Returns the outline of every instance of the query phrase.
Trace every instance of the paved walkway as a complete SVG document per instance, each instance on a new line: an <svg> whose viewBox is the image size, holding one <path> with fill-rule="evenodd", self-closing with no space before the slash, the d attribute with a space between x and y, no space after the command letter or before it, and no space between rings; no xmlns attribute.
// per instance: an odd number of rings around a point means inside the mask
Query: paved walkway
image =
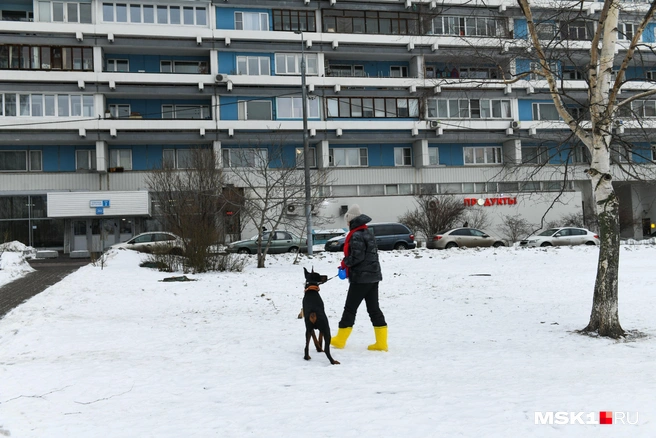
<svg viewBox="0 0 656 438"><path fill-rule="evenodd" d="M9 311L58 282L65 277L76 270L80 267L90 263L89 259L71 259L66 256L61 256L56 259L30 260L29 263L36 270L20 278L1 287L0 288L0 319L4 317Z"/></svg>

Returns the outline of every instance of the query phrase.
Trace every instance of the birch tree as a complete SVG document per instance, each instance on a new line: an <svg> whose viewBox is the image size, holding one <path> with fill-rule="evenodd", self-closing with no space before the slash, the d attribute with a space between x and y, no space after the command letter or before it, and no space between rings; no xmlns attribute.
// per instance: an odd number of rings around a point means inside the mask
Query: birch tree
<svg viewBox="0 0 656 438"><path fill-rule="evenodd" d="M653 19L656 1L644 6L642 17L632 36L624 34L627 44L626 50L617 51L619 17L625 4L617 0L605 0L592 20L594 24L587 66L587 104L590 121L585 121L576 117L569 111L564 98L563 88L554 71L551 54L556 45L562 50L567 50L567 45L561 41L546 41L539 37L538 24L529 0L518 0L518 4L527 21L528 40L540 65L531 73L536 73L546 80L549 94L560 117L571 132L589 152L591 166L585 171L591 182L595 213L598 221L600 233L600 247L591 313L589 323L581 332L616 338L626 335L618 316L618 282L620 247L619 201L613 186L613 173L611 155L614 137L613 132L620 114L631 109L632 103L656 93L655 89L646 89L625 98L620 98L620 89L625 80L625 73L633 61L648 23ZM590 3L578 2L549 3L552 10L565 14L573 12L585 16Z"/></svg>

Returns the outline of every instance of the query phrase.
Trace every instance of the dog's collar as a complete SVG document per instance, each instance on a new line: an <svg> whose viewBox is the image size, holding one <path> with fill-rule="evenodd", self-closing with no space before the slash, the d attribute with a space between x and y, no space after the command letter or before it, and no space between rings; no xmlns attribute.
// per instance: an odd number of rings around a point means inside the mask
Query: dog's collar
<svg viewBox="0 0 656 438"><path fill-rule="evenodd" d="M317 291L317 293L320 289L318 285L310 285L306 287L305 292L312 291Z"/></svg>

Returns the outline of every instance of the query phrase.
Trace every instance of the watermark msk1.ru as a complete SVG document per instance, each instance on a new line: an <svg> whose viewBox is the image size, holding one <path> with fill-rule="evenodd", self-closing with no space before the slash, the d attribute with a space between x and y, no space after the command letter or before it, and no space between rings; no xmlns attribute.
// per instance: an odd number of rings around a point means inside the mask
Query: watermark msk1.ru
<svg viewBox="0 0 656 438"><path fill-rule="evenodd" d="M573 424L596 425L610 425L614 424L633 425L637 425L639 421L639 412L610 411L590 412L577 412L555 411L544 411L542 412L535 412L535 424L542 425L560 425Z"/></svg>

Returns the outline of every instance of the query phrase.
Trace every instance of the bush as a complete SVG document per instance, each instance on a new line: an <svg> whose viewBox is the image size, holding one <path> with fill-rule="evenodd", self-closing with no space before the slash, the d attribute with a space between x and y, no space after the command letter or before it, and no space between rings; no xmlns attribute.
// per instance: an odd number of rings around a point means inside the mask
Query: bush
<svg viewBox="0 0 656 438"><path fill-rule="evenodd" d="M222 272L242 272L248 259L240 255L227 253L207 255L202 262L200 267L196 264L200 261L193 259L193 265L187 257L164 253L149 254L148 259L139 266L156 268L160 271L165 272L179 272L190 273L211 272L215 271Z"/></svg>

